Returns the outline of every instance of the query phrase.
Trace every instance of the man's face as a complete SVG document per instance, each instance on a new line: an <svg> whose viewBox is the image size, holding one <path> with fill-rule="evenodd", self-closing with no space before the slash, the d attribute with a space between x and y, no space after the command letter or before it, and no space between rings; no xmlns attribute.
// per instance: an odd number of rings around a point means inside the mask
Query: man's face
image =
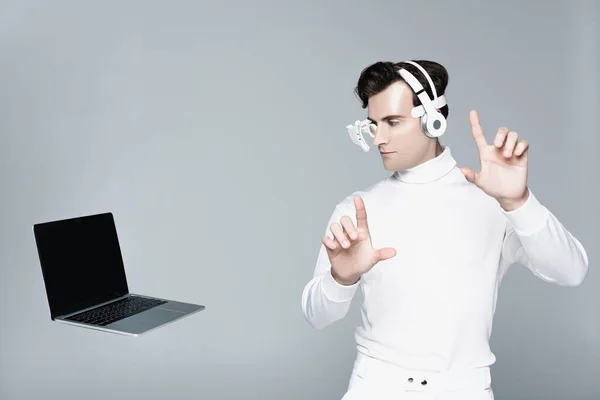
<svg viewBox="0 0 600 400"><path fill-rule="evenodd" d="M368 117L377 127L373 145L378 147L386 170L395 171L413 167L421 163L431 151L435 151L436 141L426 136L421 129L419 118L411 117L411 111L414 106L412 102L413 91L404 81L397 81L381 92L369 98L368 105Z"/></svg>

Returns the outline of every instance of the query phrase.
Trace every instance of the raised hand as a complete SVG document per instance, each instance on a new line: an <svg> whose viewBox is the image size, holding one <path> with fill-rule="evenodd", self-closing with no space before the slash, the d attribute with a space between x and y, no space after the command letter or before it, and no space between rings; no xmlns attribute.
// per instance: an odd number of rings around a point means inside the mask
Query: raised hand
<svg viewBox="0 0 600 400"><path fill-rule="evenodd" d="M357 225L356 227L349 216L343 216L339 222L331 223L330 230L335 238L331 239L326 234L322 241L327 250L332 269L332 275L337 282L344 285L351 285L357 282L363 274L367 272L379 262L396 256L396 250L392 248L373 249L371 238L368 226L365 206L361 196L354 197Z"/></svg>
<svg viewBox="0 0 600 400"><path fill-rule="evenodd" d="M529 193L527 187L528 157L528 141L519 141L518 133L503 127L499 128L492 145L488 145L476 111L472 110L470 114L470 121L472 132L479 154L481 171L477 174L471 169L466 167L460 168L467 180L476 185L486 193L496 199L504 209L509 211L517 208L526 201Z"/></svg>

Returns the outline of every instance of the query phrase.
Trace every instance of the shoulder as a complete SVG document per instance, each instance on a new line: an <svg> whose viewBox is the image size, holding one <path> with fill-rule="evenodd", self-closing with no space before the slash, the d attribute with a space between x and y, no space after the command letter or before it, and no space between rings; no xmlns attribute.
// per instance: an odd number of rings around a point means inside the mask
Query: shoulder
<svg viewBox="0 0 600 400"><path fill-rule="evenodd" d="M391 193L394 189L393 185L390 184L391 177L388 177L363 188L355 191L342 198L336 205L336 209L342 212L354 212L355 208L354 201L355 197L360 197L363 201L367 209L372 204L376 204L382 200L391 197Z"/></svg>

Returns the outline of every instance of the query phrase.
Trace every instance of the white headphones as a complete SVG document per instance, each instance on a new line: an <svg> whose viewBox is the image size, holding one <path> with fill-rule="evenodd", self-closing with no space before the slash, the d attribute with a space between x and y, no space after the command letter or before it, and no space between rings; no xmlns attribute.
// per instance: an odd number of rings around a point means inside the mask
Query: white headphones
<svg viewBox="0 0 600 400"><path fill-rule="evenodd" d="M420 118L421 127L425 135L431 138L437 138L444 134L447 124L445 117L436 110L446 105L447 103L445 95L437 96L436 88L427 72L419 65L412 61L405 61L419 69L426 78L432 90L434 98L430 99L420 82L407 70L403 68L398 71L401 76L407 83L420 100L422 105L414 107L411 111L412 118ZM352 142L358 145L367 153L370 149L364 138L364 133L369 133L373 139L377 127L368 119L361 121L356 120L354 124L346 126Z"/></svg>

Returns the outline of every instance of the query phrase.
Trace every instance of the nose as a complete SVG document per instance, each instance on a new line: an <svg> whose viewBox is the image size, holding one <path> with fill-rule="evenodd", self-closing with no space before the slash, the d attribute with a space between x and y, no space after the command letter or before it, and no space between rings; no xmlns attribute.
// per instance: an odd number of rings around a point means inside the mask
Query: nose
<svg viewBox="0 0 600 400"><path fill-rule="evenodd" d="M389 139L388 134L385 129L381 127L377 127L374 135L373 144L375 146L379 146L387 143Z"/></svg>

